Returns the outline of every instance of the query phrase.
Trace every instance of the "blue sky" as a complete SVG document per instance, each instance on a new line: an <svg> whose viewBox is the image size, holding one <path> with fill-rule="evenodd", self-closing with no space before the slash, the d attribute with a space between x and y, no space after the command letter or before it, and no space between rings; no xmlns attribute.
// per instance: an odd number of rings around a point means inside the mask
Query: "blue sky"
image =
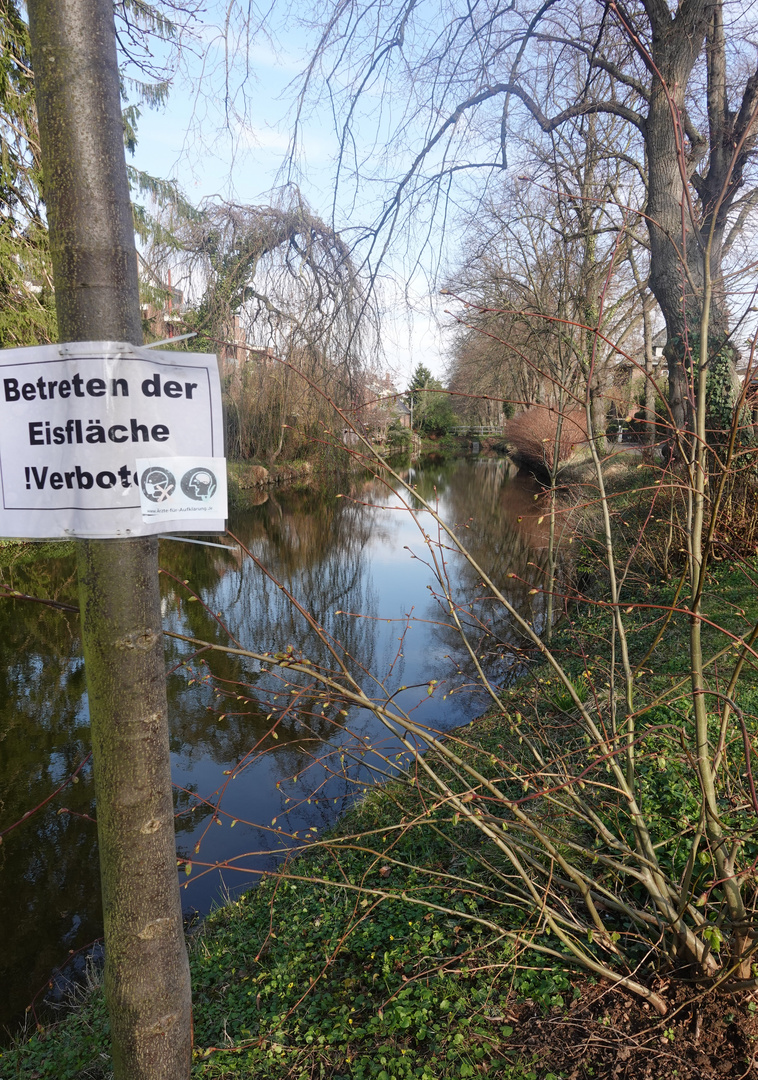
<svg viewBox="0 0 758 1080"><path fill-rule="evenodd" d="M214 196L250 205L268 202L270 192L287 177L283 171L293 127L293 81L303 68L310 47L303 31L291 28L275 48L261 33L246 47L247 62L226 52L221 33L208 25L191 50L185 50L166 105L157 109L143 109L138 128L138 145L132 164L154 175L175 180L195 205ZM436 374L443 376L444 345L439 327L431 314L428 288L420 277L409 280L410 305L402 294L408 282L400 256L389 258L383 305L395 314L387 320L384 337L386 363L400 390L405 387L416 364L424 363ZM331 220L333 180L338 146L324 92L302 121L297 181L310 206L326 220ZM354 224L360 220L361 205L336 206L336 223L339 227L351 214ZM225 64L232 63L233 100L225 101ZM250 71L242 86L242 67ZM367 144L375 133L367 131Z"/></svg>

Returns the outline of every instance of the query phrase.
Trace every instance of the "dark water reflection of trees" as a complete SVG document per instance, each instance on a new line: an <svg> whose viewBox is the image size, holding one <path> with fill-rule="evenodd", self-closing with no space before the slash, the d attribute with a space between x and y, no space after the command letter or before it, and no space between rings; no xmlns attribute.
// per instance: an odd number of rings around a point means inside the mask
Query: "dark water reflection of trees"
<svg viewBox="0 0 758 1080"><path fill-rule="evenodd" d="M6 836L0 846L0 916L4 930L4 946L0 955L0 1024L7 1023L30 998L30 987L38 988L69 951L101 934L100 898L92 888L99 872L94 827L87 818L94 817L94 795L90 767L85 764L77 780L43 809ZM0 830L4 830L46 799L89 755L88 713L77 616L18 600L3 600L0 611ZM3 571L3 581L18 590L49 597L68 604L77 603L73 559L53 559L27 566L12 566Z"/></svg>
<svg viewBox="0 0 758 1080"><path fill-rule="evenodd" d="M478 468L453 470L445 489L446 519L456 525L456 532L470 554L521 615L541 633L546 620L546 599L543 591L534 591L535 585L547 590L549 578L550 493L515 472L508 461L482 462ZM471 565L459 556L451 555L460 619L475 654L484 660L487 673L496 685L502 685L518 673L535 651L501 603L484 587ZM448 617L437 629L441 647L455 660L469 687L477 683L475 669L457 629ZM555 533L556 555L563 541L568 522L558 506ZM557 579L553 590L562 595L562 562L556 559ZM446 599L437 592L433 609L444 615Z"/></svg>
<svg viewBox="0 0 758 1080"><path fill-rule="evenodd" d="M523 642L506 617L482 593L472 569L452 551L435 547L436 533L428 513L402 511L403 502L419 505L376 479L357 482L348 497L281 492L233 521L233 532L261 565L234 551L167 541L161 541L162 596L165 629L218 644L228 644L228 633L254 652L276 652L288 646L317 663L331 662L325 646L284 593L289 590L313 616L357 680L373 697L398 692L395 700L419 719L442 731L481 712L482 702L463 692L443 694L472 681L468 654L451 628L438 583L425 566L434 551L480 653L486 624L493 632L486 645L494 678L506 680L517 667ZM351 712L346 719L297 679L287 687L249 658L217 653L200 655L187 643L167 638L168 688L179 854L195 864L183 895L188 906L206 911L224 887L237 889L274 864L277 853L312 829L321 830L351 798L357 773L345 761L372 759L365 738L387 755L395 749L368 714ZM99 936L101 924L93 783L88 763L76 779L4 838L0 848L0 912L6 932L0 968L0 1029L12 1020L68 954ZM86 758L89 751L86 695L77 616L17 600L4 600L0 614L0 833L44 801ZM462 534L472 553L527 619L543 620L542 597L529 591L545 575L547 522L536 524L545 509L533 483L515 478L506 462L437 463L407 471L407 478ZM1 570L3 582L30 594L76 604L73 559L46 559ZM425 687L431 677L440 679L440 691L430 698ZM204 873L204 866L226 860L228 869ZM419 525L433 542L426 546Z"/></svg>

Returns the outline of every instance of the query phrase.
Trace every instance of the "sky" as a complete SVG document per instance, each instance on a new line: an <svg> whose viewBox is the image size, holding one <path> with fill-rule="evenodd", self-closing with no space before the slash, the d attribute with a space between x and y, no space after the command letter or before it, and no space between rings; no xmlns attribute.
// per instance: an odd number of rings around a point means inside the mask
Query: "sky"
<svg viewBox="0 0 758 1080"><path fill-rule="evenodd" d="M130 164L155 176L174 179L194 205L215 197L253 205L266 204L272 191L286 179L284 168L293 128L293 82L307 59L309 44L303 33L293 29L276 48L260 34L247 48L250 77L231 103L224 101L224 66L227 60L221 33L208 27L190 50L185 50L165 106L143 109L138 124L137 150ZM383 330L384 368L390 371L399 390L405 388L416 365L422 363L442 379L446 360L444 333L431 311L436 310L443 319L443 304L430 295L425 281L405 276L401 258L390 255L382 288L386 316ZM326 220L331 220L333 180L337 147L325 93L303 121L297 181L311 208ZM344 208L344 216L356 215L355 205ZM233 73L234 86L239 87L240 71ZM337 221L343 214L343 207L336 206Z"/></svg>

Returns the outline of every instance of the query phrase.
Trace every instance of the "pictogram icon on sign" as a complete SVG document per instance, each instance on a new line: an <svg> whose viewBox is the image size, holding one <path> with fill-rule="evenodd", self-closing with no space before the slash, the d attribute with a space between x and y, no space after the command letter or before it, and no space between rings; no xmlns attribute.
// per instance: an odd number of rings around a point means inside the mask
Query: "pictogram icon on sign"
<svg viewBox="0 0 758 1080"><path fill-rule="evenodd" d="M181 489L184 494L195 501L205 502L211 499L217 490L218 482L214 473L207 468L201 467L188 470L181 479Z"/></svg>
<svg viewBox="0 0 758 1080"><path fill-rule="evenodd" d="M151 467L143 472L141 479L141 488L146 498L155 503L164 502L172 495L176 487L176 479L168 469L156 467Z"/></svg>

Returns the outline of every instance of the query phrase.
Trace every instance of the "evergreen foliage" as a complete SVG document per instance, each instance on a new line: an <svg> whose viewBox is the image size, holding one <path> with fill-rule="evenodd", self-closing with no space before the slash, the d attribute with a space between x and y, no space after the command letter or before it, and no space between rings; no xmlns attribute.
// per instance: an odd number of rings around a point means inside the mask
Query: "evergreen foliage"
<svg viewBox="0 0 758 1080"><path fill-rule="evenodd" d="M20 15L16 0L2 0L0 8L0 349L56 340L56 328L48 242L41 195L42 180L28 30Z"/></svg>
<svg viewBox="0 0 758 1080"><path fill-rule="evenodd" d="M21 15L18 0L0 0L0 349L57 341L58 336L44 198L44 180L42 172L28 28ZM137 142L137 128L142 106L157 107L166 101L170 83L167 73L155 67L151 53L155 40L177 43L182 29L155 5L135 0L128 0L117 15L122 63L140 73L140 79L121 73L125 149L133 155ZM185 200L174 181L162 180L132 166L127 169L130 187L137 196L148 196L156 206L171 208L174 219L187 220L197 215L193 207ZM133 204L135 232L143 243L151 241L175 248L179 245L174 233L141 203Z"/></svg>
<svg viewBox="0 0 758 1080"><path fill-rule="evenodd" d="M439 380L432 376L431 372L424 364L418 364L414 372L408 392L408 403L413 411L413 427L424 435L440 436L446 434L458 420L450 402L450 397Z"/></svg>

